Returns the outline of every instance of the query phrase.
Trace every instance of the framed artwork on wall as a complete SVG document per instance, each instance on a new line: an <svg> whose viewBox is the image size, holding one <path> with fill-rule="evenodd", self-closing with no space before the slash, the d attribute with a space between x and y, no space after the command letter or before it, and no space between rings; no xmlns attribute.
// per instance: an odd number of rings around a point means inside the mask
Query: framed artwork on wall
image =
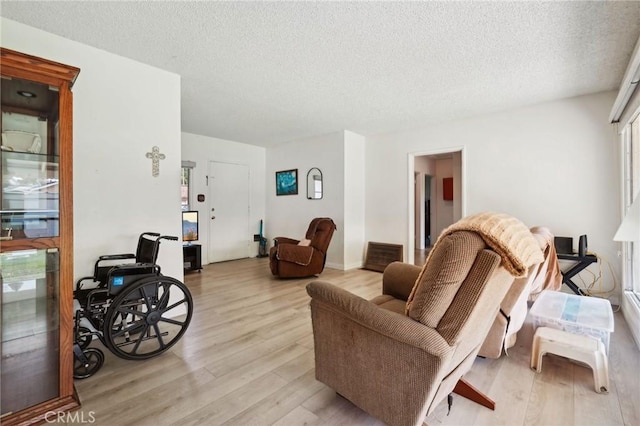
<svg viewBox="0 0 640 426"><path fill-rule="evenodd" d="M289 170L279 171L275 172L276 180L276 196L285 195L298 195L298 169L291 169Z"/></svg>
<svg viewBox="0 0 640 426"><path fill-rule="evenodd" d="M453 200L453 177L448 177L450 178L443 178L443 199L449 201Z"/></svg>

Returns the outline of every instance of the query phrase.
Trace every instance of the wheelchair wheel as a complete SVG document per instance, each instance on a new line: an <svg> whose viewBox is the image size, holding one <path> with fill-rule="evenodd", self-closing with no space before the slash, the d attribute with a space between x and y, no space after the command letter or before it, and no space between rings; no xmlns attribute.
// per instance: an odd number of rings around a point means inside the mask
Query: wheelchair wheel
<svg viewBox="0 0 640 426"><path fill-rule="evenodd" d="M74 379L82 379L90 377L98 371L102 366L104 362L104 355L101 350L94 348L86 348L82 352L86 358L86 362L78 358L74 358L74 373L73 375Z"/></svg>
<svg viewBox="0 0 640 426"><path fill-rule="evenodd" d="M190 323L193 307L192 297L187 287L181 282L173 278L164 276L153 276L140 279L130 284L117 295L107 310L103 327L103 335L106 346L116 355L124 359L139 360L151 358L164 352L174 345L182 336Z"/></svg>

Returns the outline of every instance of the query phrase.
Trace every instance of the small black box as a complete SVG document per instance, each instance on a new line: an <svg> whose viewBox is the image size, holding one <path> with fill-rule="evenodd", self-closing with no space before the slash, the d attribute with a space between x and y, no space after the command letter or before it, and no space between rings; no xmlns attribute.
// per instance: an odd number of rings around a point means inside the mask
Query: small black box
<svg viewBox="0 0 640 426"><path fill-rule="evenodd" d="M573 237L562 237L554 236L554 244L557 254L573 254Z"/></svg>

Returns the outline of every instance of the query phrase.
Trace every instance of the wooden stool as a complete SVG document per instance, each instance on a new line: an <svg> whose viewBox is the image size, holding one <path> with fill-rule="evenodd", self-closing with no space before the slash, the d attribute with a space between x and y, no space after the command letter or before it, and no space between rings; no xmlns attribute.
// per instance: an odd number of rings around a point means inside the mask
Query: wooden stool
<svg viewBox="0 0 640 426"><path fill-rule="evenodd" d="M595 390L598 393L608 393L609 382L608 371L608 361L604 344L600 340L593 337L574 334L568 332L547 327L539 327L534 334L531 357L531 368L540 373L542 366L542 358L546 353L550 353L562 356L585 363L590 366L593 371Z"/></svg>

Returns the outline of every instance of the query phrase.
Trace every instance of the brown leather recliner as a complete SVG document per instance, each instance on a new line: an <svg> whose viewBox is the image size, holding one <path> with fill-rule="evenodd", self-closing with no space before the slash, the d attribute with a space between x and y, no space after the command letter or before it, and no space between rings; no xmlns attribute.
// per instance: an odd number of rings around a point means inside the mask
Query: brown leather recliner
<svg viewBox="0 0 640 426"><path fill-rule="evenodd" d="M326 259L326 254L333 234L336 228L335 224L331 218L316 218L311 221L305 236L305 240L300 240L284 237L277 237L274 239L275 245L270 250L270 267L273 274L282 278L301 277L313 276L321 273L325 265Z"/></svg>

